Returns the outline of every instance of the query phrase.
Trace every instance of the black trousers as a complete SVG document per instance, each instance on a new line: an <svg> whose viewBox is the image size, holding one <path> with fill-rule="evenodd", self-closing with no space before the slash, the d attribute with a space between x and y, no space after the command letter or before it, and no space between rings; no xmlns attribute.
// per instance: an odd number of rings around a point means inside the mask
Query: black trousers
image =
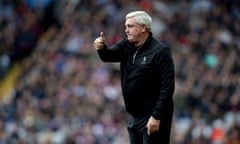
<svg viewBox="0 0 240 144"><path fill-rule="evenodd" d="M171 129L172 119L172 115L171 113L168 117L168 118L161 120L160 127L159 131L149 136L148 134L147 136L147 130L146 126L149 118L150 118L150 115L142 117L136 117L130 116L130 118L128 122L128 132L131 144L169 144L170 142Z"/></svg>

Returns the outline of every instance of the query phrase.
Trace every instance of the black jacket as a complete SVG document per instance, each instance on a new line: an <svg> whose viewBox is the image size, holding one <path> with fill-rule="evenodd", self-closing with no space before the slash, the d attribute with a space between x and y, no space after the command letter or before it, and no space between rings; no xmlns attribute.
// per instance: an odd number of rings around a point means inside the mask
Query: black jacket
<svg viewBox="0 0 240 144"><path fill-rule="evenodd" d="M173 103L172 98L174 90L174 65L172 57L170 51L169 47L159 42L150 35L144 44L140 47L136 48L125 39L122 40L108 49L106 45L105 45L104 49L98 50L98 53L102 61L107 62L120 62L121 77L121 81L122 91L126 108L129 113L134 116L143 116L151 114L156 118L161 120L164 116L169 114L172 115L173 109Z"/></svg>

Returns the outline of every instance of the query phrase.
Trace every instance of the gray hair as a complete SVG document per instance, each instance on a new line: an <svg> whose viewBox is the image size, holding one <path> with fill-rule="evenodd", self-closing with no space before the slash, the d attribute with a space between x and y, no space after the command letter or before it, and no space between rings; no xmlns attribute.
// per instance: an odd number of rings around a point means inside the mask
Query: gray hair
<svg viewBox="0 0 240 144"><path fill-rule="evenodd" d="M125 18L127 19L130 18L135 18L136 22L141 25L144 25L142 24L146 25L147 28L150 33L151 29L152 19L150 15L144 11L134 11L129 13L128 13Z"/></svg>

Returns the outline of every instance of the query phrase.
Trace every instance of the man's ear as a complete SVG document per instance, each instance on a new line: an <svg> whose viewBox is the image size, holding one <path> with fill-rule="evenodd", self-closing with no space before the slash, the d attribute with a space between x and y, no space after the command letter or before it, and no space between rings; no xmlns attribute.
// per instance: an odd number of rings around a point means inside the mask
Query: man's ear
<svg viewBox="0 0 240 144"><path fill-rule="evenodd" d="M142 27L142 32L147 32L147 28L145 24L143 24Z"/></svg>

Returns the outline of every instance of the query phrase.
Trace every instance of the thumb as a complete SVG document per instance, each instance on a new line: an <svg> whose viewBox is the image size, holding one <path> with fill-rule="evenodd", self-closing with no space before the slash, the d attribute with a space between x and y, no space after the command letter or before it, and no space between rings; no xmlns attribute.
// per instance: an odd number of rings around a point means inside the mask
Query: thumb
<svg viewBox="0 0 240 144"><path fill-rule="evenodd" d="M147 134L150 135L151 135L151 133L150 126L145 127L147 128Z"/></svg>
<svg viewBox="0 0 240 144"><path fill-rule="evenodd" d="M100 32L100 36L104 41L105 39L105 37L103 32Z"/></svg>
<svg viewBox="0 0 240 144"><path fill-rule="evenodd" d="M147 134L150 135L151 133L149 124L149 120L146 126L147 130Z"/></svg>

